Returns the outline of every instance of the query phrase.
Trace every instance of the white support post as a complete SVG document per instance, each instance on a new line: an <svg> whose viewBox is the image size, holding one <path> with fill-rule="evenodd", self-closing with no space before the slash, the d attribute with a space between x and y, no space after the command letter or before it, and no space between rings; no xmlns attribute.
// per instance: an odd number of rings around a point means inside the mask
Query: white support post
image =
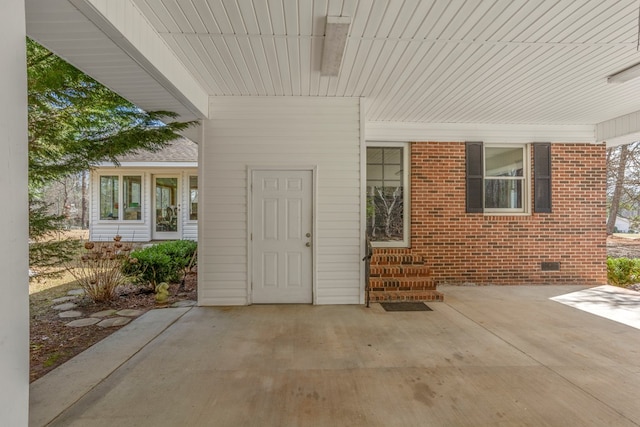
<svg viewBox="0 0 640 427"><path fill-rule="evenodd" d="M3 0L0 16L0 59L0 129L0 199L2 203L2 219L0 223L0 297L3 302L0 316L0 424L8 426L28 426L29 388L29 314L28 291L28 261L27 128L27 100L25 35L25 0Z"/></svg>

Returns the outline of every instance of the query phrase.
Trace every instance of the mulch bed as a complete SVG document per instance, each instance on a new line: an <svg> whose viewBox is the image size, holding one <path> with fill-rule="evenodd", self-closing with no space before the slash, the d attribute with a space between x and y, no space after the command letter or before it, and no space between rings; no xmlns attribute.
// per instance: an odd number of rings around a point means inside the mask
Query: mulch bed
<svg viewBox="0 0 640 427"><path fill-rule="evenodd" d="M96 325L76 328L65 326L71 319L60 318L57 311L52 308L55 304L49 303L45 306L36 306L32 301L31 306L30 337L30 382L34 381L81 352L121 328L119 327L102 328ZM106 303L94 303L85 297L74 301L78 306L75 310L82 312L86 317L93 313L110 309L120 310L125 309L137 309L145 312L157 307L154 293L137 287L130 286L119 289L119 296L113 301ZM169 304L182 300L197 300L197 274L188 274L185 280L185 289L178 291L179 284L172 284L169 289ZM66 296L62 294L53 297Z"/></svg>

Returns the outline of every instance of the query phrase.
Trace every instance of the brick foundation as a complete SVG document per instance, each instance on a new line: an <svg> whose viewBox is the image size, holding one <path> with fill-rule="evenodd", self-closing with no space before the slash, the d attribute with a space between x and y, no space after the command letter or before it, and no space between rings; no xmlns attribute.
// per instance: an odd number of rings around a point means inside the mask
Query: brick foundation
<svg viewBox="0 0 640 427"><path fill-rule="evenodd" d="M606 154L604 145L580 144L552 144L552 213L534 213L524 216L505 216L465 213L465 143L418 142L411 145L411 248L391 249L376 248L375 254L417 255L423 258L437 284L460 284L464 283L517 285L524 284L606 284ZM560 271L542 271L542 262L560 262Z"/></svg>

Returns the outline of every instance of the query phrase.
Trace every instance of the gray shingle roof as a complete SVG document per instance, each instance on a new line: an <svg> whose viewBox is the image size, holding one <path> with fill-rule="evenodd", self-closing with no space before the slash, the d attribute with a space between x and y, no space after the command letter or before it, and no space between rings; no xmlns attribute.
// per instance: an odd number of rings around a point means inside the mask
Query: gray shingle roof
<svg viewBox="0 0 640 427"><path fill-rule="evenodd" d="M118 158L121 163L130 162L198 162L198 149L197 144L190 140L185 138L180 138L172 142L158 152L138 151L132 153Z"/></svg>

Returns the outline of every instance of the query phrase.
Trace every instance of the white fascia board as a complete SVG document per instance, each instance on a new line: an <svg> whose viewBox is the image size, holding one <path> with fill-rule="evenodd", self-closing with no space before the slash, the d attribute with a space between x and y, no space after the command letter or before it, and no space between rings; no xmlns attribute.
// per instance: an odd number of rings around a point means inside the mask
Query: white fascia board
<svg viewBox="0 0 640 427"><path fill-rule="evenodd" d="M115 168L119 169L124 168L146 168L144 169L153 168L198 168L198 162L121 162L119 166L109 162L103 162L97 164L93 169L102 168Z"/></svg>
<svg viewBox="0 0 640 427"><path fill-rule="evenodd" d="M481 141L491 143L525 143L537 141L548 141L558 143L596 143L594 125L554 125L532 124L496 124L474 123L413 123L391 122L370 122L366 123L365 133L367 141L437 141L444 142Z"/></svg>
<svg viewBox="0 0 640 427"><path fill-rule="evenodd" d="M196 125L191 126L184 130L178 132L179 134L197 144L201 144L204 140L204 132L201 119Z"/></svg>
<svg viewBox="0 0 640 427"><path fill-rule="evenodd" d="M596 137L598 142L606 142L608 147L612 147L632 143L640 140L640 111L631 113L596 124Z"/></svg>
<svg viewBox="0 0 640 427"><path fill-rule="evenodd" d="M154 79L198 118L208 118L208 95L187 69L177 58L166 44L160 35L156 32L136 6L129 0L123 0L116 2L93 0L69 0L72 4Z"/></svg>

